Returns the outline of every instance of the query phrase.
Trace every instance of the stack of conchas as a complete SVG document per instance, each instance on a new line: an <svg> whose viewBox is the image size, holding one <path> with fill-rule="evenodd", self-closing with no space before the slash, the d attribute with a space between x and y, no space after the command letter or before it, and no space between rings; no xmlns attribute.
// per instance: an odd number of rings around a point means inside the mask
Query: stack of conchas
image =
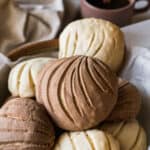
<svg viewBox="0 0 150 150"><path fill-rule="evenodd" d="M36 58L30 60L24 61L16 65L11 71L9 75L8 84L8 88L12 95L0 109L0 150L49 150L53 147L55 140L55 134L51 119L47 112L45 108L32 99L29 98L35 97L35 88L38 79L38 75L41 70L43 66L51 60L50 58Z"/></svg>
<svg viewBox="0 0 150 150"><path fill-rule="evenodd" d="M0 149L5 150L9 149L14 150L66 150L146 150L146 135L144 130L139 124L136 118L140 110L141 104L141 97L135 86L128 82L116 76L116 74L119 70L123 61L125 51L124 50L124 41L122 32L117 26L107 21L92 18L90 19L85 19L73 22L67 26L60 36L59 42L60 44L59 57L61 58L53 60L49 58L36 58L19 63L10 71L8 86L12 96L18 96L9 99L2 107L0 110ZM56 128L56 134L59 135L54 141L55 136L52 121Z"/></svg>

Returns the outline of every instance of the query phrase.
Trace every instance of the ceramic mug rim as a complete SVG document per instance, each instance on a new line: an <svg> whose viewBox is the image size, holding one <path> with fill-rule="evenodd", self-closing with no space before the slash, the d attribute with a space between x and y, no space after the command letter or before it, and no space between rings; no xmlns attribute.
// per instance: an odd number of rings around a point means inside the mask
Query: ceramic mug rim
<svg viewBox="0 0 150 150"><path fill-rule="evenodd" d="M130 0L129 4L123 7L114 9L111 9L99 8L91 4L86 0L81 0L83 3L84 4L91 9L95 10L96 11L102 11L106 12L107 10L108 14L110 12L118 12L126 10L134 6L134 5L136 1L137 0Z"/></svg>

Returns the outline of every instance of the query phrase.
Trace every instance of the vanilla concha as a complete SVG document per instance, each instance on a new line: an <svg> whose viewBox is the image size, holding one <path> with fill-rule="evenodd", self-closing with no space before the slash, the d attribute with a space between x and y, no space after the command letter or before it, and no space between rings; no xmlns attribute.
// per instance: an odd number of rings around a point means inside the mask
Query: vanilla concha
<svg viewBox="0 0 150 150"><path fill-rule="evenodd" d="M28 97L34 97L35 95L35 87L37 83L38 77L37 77L40 71L46 63L47 63L52 59L45 57L39 57L41 58L36 58L25 61L22 62L18 64L14 67L12 69L9 75L8 84L8 88L10 92L13 96Z"/></svg>
<svg viewBox="0 0 150 150"><path fill-rule="evenodd" d="M123 150L147 150L147 139L146 134L143 128L139 125L138 121L134 120L129 120L131 121L126 121L110 123L105 123L99 128L102 130L111 134L119 141L120 145L120 149Z"/></svg>
<svg viewBox="0 0 150 150"><path fill-rule="evenodd" d="M117 140L115 139L109 134L99 130L89 130L87 131L78 132L74 132L66 133L62 134L58 140L57 142L56 140L56 145L54 146L54 150L120 150L119 144Z"/></svg>
<svg viewBox="0 0 150 150"><path fill-rule="evenodd" d="M92 18L87 18L89 19L84 19L75 21L69 24L63 31L60 36L59 41L59 58L68 57L76 55L83 55L95 57L99 59L110 67L110 69L116 72L119 70L123 61L124 55L124 37L122 32L119 28L119 27L115 25L110 22L105 20Z"/></svg>

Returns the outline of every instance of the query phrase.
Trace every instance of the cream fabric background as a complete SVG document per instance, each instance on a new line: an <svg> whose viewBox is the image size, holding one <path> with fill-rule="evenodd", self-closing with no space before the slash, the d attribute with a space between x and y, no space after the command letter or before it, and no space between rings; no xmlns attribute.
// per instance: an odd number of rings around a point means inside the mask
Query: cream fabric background
<svg viewBox="0 0 150 150"><path fill-rule="evenodd" d="M60 30L62 30L65 26L66 25L73 20L74 20L79 13L80 7L80 1L78 0L0 0L0 52L6 53L11 50L11 49L21 45L29 42L36 41L51 39L55 38L58 34ZM144 13L134 16L133 21L133 23L136 22L144 20L150 18L150 11L146 11L148 12Z"/></svg>
<svg viewBox="0 0 150 150"><path fill-rule="evenodd" d="M50 39L53 39L57 34L62 24L62 21L64 13L64 7L63 0L46 0L46 2L42 4L33 3L35 4L27 3L17 3L13 0L1 0L0 3L0 51L4 53L7 53L10 49L28 42L35 41ZM34 1L31 2L35 2L35 0Z"/></svg>

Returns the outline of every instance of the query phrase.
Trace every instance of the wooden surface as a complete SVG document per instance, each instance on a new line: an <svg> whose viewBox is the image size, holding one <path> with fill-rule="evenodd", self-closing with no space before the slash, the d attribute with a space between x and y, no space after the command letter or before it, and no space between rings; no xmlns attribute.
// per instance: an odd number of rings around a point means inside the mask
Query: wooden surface
<svg viewBox="0 0 150 150"><path fill-rule="evenodd" d="M12 50L7 54L8 58L9 58L13 61L14 61L21 57L26 56L38 54L43 52L47 52L54 49L55 51L58 47L58 40L56 39L52 40L37 42L26 44L17 48L16 48Z"/></svg>

